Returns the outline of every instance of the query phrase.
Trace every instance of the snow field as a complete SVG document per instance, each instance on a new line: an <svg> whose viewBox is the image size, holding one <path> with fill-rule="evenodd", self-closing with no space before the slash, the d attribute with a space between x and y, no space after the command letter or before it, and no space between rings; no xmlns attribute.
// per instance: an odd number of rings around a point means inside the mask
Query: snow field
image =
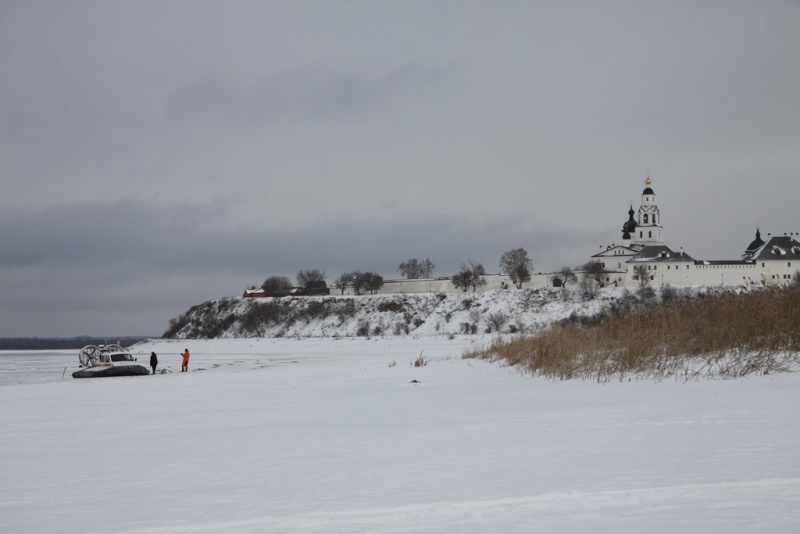
<svg viewBox="0 0 800 534"><path fill-rule="evenodd" d="M140 360L155 349L163 366L179 370L179 352L186 346L193 352L189 373L0 386L0 532L117 532L146 533L199 532L678 532L788 532L800 530L800 415L800 375L757 376L738 381L587 383L577 381L550 382L519 375L514 370L460 357L473 338L407 338L155 341L133 347ZM429 362L424 368L410 366L421 352Z"/></svg>

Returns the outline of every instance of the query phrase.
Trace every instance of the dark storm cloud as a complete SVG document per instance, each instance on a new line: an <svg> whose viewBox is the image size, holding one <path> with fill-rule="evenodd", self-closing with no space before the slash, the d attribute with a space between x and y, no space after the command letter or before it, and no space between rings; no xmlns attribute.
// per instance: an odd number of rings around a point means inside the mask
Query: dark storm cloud
<svg viewBox="0 0 800 534"><path fill-rule="evenodd" d="M2 227L15 229L0 235L0 268L6 271L48 268L55 274L91 269L106 270L115 269L120 280L135 273L140 277L155 272L164 277L185 273L213 274L222 271L234 273L290 274L297 269L328 266L343 270L377 270L389 276L406 256L447 256L437 261L443 268L454 269L463 261L473 258L495 270L494 261L503 251L502 246L512 247L527 242L549 251L563 243L565 236L551 226L546 227L531 217L460 218L448 216L435 216L406 219L370 220L343 218L302 226L289 226L277 228L233 226L224 218L225 210L218 205L184 205L179 208L122 200L114 203L90 203L52 208L41 211L6 211L0 215Z"/></svg>
<svg viewBox="0 0 800 534"><path fill-rule="evenodd" d="M560 234L539 224L536 220L517 217L480 218L433 217L377 221L345 218L299 227L245 227L228 225L222 206L201 205L176 207L124 201L112 203L90 203L33 211L6 211L0 218L3 228L15 227L15 231L1 234L0 283L0 318L6 328L13 326L32 336L41 328L62 336L74 332L103 334L98 328L113 329L120 316L139 314L128 326L140 334L157 334L166 329L166 320L202 300L241 294L244 288L275 274L293 277L299 269L319 268L326 271L330 282L342 272L357 270L377 271L388 278L396 277L399 263L411 257L430 258L436 263L438 275L449 275L470 258L483 263L490 272L497 272L500 253L522 245L532 251L536 267L541 265L539 255L565 257L576 252L562 249L564 242L584 250L597 236Z"/></svg>

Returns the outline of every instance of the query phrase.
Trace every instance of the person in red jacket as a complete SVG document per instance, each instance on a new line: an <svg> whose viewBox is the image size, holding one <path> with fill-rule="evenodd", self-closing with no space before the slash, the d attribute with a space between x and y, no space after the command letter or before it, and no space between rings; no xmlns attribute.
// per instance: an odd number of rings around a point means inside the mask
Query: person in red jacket
<svg viewBox="0 0 800 534"><path fill-rule="evenodd" d="M190 354L188 348L187 348L182 355L183 359L182 361L181 372L185 372L188 371L188 364L190 356Z"/></svg>

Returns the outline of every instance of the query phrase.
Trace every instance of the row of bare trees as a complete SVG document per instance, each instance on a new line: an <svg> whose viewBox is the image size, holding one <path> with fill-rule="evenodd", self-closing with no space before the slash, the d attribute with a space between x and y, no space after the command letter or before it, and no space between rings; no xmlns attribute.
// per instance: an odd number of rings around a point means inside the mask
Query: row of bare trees
<svg viewBox="0 0 800 534"><path fill-rule="evenodd" d="M283 294L288 292L291 288L295 287L289 277L283 276L270 276L261 284L261 289L270 294ZM311 269L309 270L300 270L297 275L297 287L303 288L307 288L317 282L324 282L326 278L325 271L318 269Z"/></svg>
<svg viewBox="0 0 800 534"><path fill-rule="evenodd" d="M517 248L504 252L499 261L500 270L508 275L517 288L521 288L524 283L530 281L533 268L533 263L525 249ZM460 270L452 278L452 282L456 288L466 291L472 287L472 291L487 284L485 280L486 270L482 264L470 259L467 263L462 263ZM414 258L402 262L397 269L408 279L430 278L433 274L435 264L428 258L422 261Z"/></svg>
<svg viewBox="0 0 800 534"><path fill-rule="evenodd" d="M407 279L411 279L432 278L435 267L435 264L428 258L421 261L416 258L411 258L399 264L398 271Z"/></svg>
<svg viewBox="0 0 800 534"><path fill-rule="evenodd" d="M297 286L294 286L291 279L285 276L269 276L261 286L262 290L271 295L279 295L288 294L293 287L303 288L307 289L326 281L326 272L319 269L300 270L296 276ZM353 288L355 294L359 295L366 291L373 295L384 285L384 279L380 274L373 272L351 271L353 272L342 273L333 284L344 294L345 289L349 286Z"/></svg>
<svg viewBox="0 0 800 534"><path fill-rule="evenodd" d="M518 289L525 283L530 281L533 268L533 264L524 248L516 248L506 252L501 256L499 265L502 272L506 273ZM333 283L344 294L347 287L352 287L356 296L368 291L372 295L384 285L384 279L380 274L373 272L353 271L342 273ZM471 289L475 291L487 283L484 277L486 270L482 264L470 259L467 263L462 263L460 270L451 278L454 286L465 291ZM411 258L399 264L398 271L407 279L415 279L432 278L436 265L428 257L423 260ZM260 287L266 292L273 294L286 294L293 286L292 281L287 276L270 276ZM321 269L300 270L297 275L297 287L307 288L313 284L326 281L326 273Z"/></svg>
<svg viewBox="0 0 800 534"><path fill-rule="evenodd" d="M384 279L380 274L373 272L368 272L355 271L347 273L343 273L335 280L334 285L339 288L343 295L348 285L352 287L355 295L360 295L366 291L372 294L376 293L384 284Z"/></svg>
<svg viewBox="0 0 800 534"><path fill-rule="evenodd" d="M578 283L578 272L582 272L584 276L580 279L579 288L585 299L590 300L596 296L600 288L605 287L609 273L600 262L593 260L584 264L573 267L564 266L554 274L553 281L555 286L565 288L571 283Z"/></svg>
<svg viewBox="0 0 800 534"><path fill-rule="evenodd" d="M568 283L579 283L579 289L587 300L591 299L597 296L599 289L604 287L608 284L610 272L605 268L601 262L593 260L573 268L566 266L562 267L554 276L555 285L561 287L566 287ZM651 279L646 265L638 265L634 267L634 279L638 281L639 287L643 289L649 286ZM579 281L576 272L582 272L583 276Z"/></svg>

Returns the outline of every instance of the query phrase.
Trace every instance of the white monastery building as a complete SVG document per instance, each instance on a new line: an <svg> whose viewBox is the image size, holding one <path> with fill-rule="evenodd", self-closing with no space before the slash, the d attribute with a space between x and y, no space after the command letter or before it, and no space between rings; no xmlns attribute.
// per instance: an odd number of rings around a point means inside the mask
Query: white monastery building
<svg viewBox="0 0 800 534"><path fill-rule="evenodd" d="M648 279L645 283L650 286L744 286L789 284L800 269L800 233L772 236L768 233L766 242L762 238L760 227L756 229L755 238L744 250L740 259L717 261L695 259L682 250L676 252L665 244L662 220L651 179L648 175L637 212L631 203L627 219L622 226L622 244L613 244L591 257L591 261L600 264L605 286L638 287L643 285L643 276ZM462 292L452 284L451 276L425 279L404 279L386 280L378 294ZM534 273L523 288L534 289L561 286L561 275L557 273ZM501 273L484 275L485 285L477 290L506 290L514 287L508 275ZM257 289L245 290L245 297L264 296ZM352 288L346 286L341 294L352 295ZM331 287L331 294L339 294L340 288ZM587 273L575 272L579 279Z"/></svg>
<svg viewBox="0 0 800 534"><path fill-rule="evenodd" d="M642 285L641 275L649 278L648 285L695 286L735 285L742 286L788 284L796 272L800 271L800 233L780 236L767 236L767 242L762 239L760 229L756 229L755 238L743 252L739 260L698 260L681 250L676 252L665 244L662 220L651 179L648 175L637 212L631 203L627 220L622 226L622 244L612 244L601 252L592 256L591 260L599 263L604 270L605 286L638 287ZM448 276L430 279L408 280L388 280L378 293L412 293L461 291L453 286ZM539 288L560 286L559 273L536 273L522 288ZM514 287L506 274L488 274L484 276L487 284L478 290L510 289ZM584 273L575 273L580 277Z"/></svg>
<svg viewBox="0 0 800 534"><path fill-rule="evenodd" d="M632 205L628 211L629 217L622 227L622 245L610 245L603 251L593 256L608 272L606 280L608 284L622 286L641 286L641 276L648 276L650 285L670 285L677 286L700 285L756 285L786 284L790 282L795 272L800 271L800 244L797 240L800 234L777 236L769 236L766 242L762 239L760 229L756 230L755 238L744 251L740 259L720 261L696 260L683 251L675 252L664 243L660 212L656 200L655 192L651 187L652 181L648 175L639 210L635 213Z"/></svg>

